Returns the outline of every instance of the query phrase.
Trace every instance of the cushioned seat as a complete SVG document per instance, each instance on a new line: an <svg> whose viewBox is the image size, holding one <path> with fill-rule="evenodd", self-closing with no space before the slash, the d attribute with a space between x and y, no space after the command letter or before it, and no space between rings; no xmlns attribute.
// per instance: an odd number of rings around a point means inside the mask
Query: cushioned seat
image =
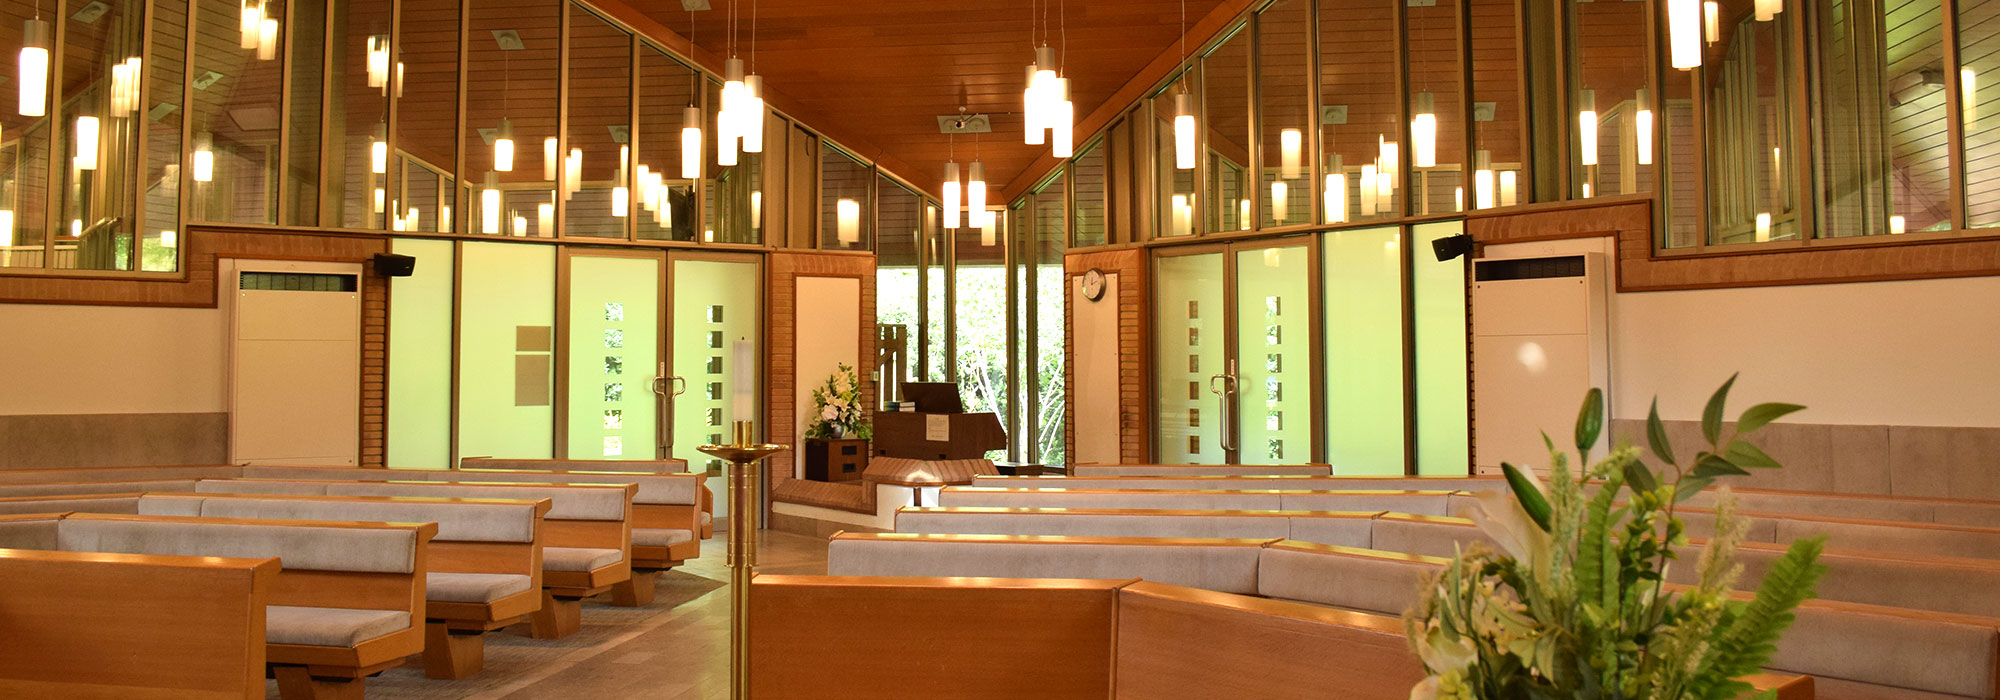
<svg viewBox="0 0 2000 700"><path fill-rule="evenodd" d="M433 601L469 603L486 603L529 590L533 580L528 576L516 574L446 573L432 572L428 574L426 582L426 599Z"/></svg>
<svg viewBox="0 0 2000 700"><path fill-rule="evenodd" d="M712 513L708 512L702 512L700 515L700 523L704 526L709 526L713 524L714 517Z"/></svg>
<svg viewBox="0 0 2000 700"><path fill-rule="evenodd" d="M266 639L267 643L339 647L353 647L363 642L410 628L410 614L402 611L284 606L271 605L266 607Z"/></svg>
<svg viewBox="0 0 2000 700"><path fill-rule="evenodd" d="M634 546L647 546L664 547L691 541L696 538L692 531L681 529L643 528L636 528L631 531Z"/></svg>
<svg viewBox="0 0 2000 700"><path fill-rule="evenodd" d="M545 547L543 554L543 565L546 570L574 572L587 572L616 563L621 557L621 551L614 549L558 547Z"/></svg>

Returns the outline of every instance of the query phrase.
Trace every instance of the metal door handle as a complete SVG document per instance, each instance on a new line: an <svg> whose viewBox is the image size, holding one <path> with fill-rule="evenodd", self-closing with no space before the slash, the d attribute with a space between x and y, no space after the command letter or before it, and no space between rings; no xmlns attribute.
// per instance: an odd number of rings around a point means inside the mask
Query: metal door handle
<svg viewBox="0 0 2000 700"><path fill-rule="evenodd" d="M659 404L657 410L658 424L658 456L662 458L671 457L671 447L674 443L673 413L674 407L674 398L685 392L686 383L683 377L667 375L666 363L662 362L658 366L658 375L651 380L651 391L657 395Z"/></svg>
<svg viewBox="0 0 2000 700"><path fill-rule="evenodd" d="M1209 390L1218 396L1219 408L1219 444L1225 451L1232 451L1237 449L1234 432L1234 407L1233 396L1236 392L1238 380L1236 372L1236 364L1233 360L1228 363L1225 373L1210 376L1209 381ZM1221 388L1217 387L1217 381L1221 381Z"/></svg>

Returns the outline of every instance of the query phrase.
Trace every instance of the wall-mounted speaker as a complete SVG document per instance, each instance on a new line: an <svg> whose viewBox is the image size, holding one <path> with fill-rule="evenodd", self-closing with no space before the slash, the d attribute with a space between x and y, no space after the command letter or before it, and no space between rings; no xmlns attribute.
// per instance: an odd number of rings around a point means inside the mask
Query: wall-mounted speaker
<svg viewBox="0 0 2000 700"><path fill-rule="evenodd" d="M1436 259L1440 262L1448 261L1472 252L1474 240L1470 234L1459 234L1435 239L1431 242Z"/></svg>
<svg viewBox="0 0 2000 700"><path fill-rule="evenodd" d="M406 277L412 275L416 259L412 256L387 253L375 254L372 259L373 268L376 274L386 277Z"/></svg>

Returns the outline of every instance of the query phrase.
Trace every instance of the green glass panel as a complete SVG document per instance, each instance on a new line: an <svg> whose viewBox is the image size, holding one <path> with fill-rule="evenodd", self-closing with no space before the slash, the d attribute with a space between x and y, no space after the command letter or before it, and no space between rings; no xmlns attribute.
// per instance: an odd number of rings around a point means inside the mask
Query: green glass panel
<svg viewBox="0 0 2000 700"><path fill-rule="evenodd" d="M1209 376L1223 374L1226 328L1224 302L1224 258L1220 253L1158 258L1156 348L1158 429L1158 461L1165 463L1222 463L1227 460L1221 442L1224 423L1217 397L1209 391Z"/></svg>
<svg viewBox="0 0 2000 700"><path fill-rule="evenodd" d="M451 334L454 253L452 241L397 239L391 242L394 253L416 257L413 275L391 279L390 310L390 337L395 338L389 349L388 368L394 381L389 383L386 464L391 467L444 468L451 466L450 441Z"/></svg>
<svg viewBox="0 0 2000 700"><path fill-rule="evenodd" d="M1239 384L1236 391L1241 439L1237 461L1246 464L1284 464L1312 462L1312 417L1311 372L1313 345L1311 334L1311 253L1307 245L1237 251L1236 323Z"/></svg>
<svg viewBox="0 0 2000 700"><path fill-rule="evenodd" d="M1418 440L1418 473L1426 475L1465 475L1470 469L1467 372L1466 257L1440 263L1429 253L1431 240L1462 233L1462 222L1446 222L1413 226L1412 237L1420 254L1414 255L1413 282L1415 301L1417 434Z"/></svg>
<svg viewBox="0 0 2000 700"><path fill-rule="evenodd" d="M568 456L573 459L655 459L659 444L658 399L652 391L652 378L661 376L659 332L661 305L660 265L657 259L577 256L570 258L567 361L568 367ZM623 387L614 393L611 386Z"/></svg>
<svg viewBox="0 0 2000 700"><path fill-rule="evenodd" d="M467 242L462 247L460 330L459 455L513 458L551 458L553 450L553 344L555 248L543 245ZM644 382L623 384L620 391L645 392Z"/></svg>
<svg viewBox="0 0 2000 700"><path fill-rule="evenodd" d="M760 273L756 262L673 260L670 275L672 290L672 375L684 380L684 392L673 398L670 456L687 460L691 471L709 471L709 488L715 494L726 494L722 470L725 464L697 451L699 445L727 442L733 421L755 419L755 400L750 415L736 415L732 399L738 381L750 381L752 396L761 395L757 382L757 367L734 367L733 346L738 339L752 342L752 357L760 357L759 316ZM726 498L715 499L715 518L726 517Z"/></svg>
<svg viewBox="0 0 2000 700"><path fill-rule="evenodd" d="M1330 232L1323 236L1326 388L1326 420L1328 459L1337 475L1399 475L1404 473L1404 415L1400 228L1388 227Z"/></svg>

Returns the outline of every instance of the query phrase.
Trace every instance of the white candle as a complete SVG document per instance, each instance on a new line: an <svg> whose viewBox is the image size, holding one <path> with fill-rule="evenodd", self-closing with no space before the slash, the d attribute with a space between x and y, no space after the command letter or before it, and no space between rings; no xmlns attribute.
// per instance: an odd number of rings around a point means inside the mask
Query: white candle
<svg viewBox="0 0 2000 700"><path fill-rule="evenodd" d="M755 408L755 375L752 345L747 339L738 339L733 346L733 364L731 368L733 404L733 419L737 421L753 420Z"/></svg>

